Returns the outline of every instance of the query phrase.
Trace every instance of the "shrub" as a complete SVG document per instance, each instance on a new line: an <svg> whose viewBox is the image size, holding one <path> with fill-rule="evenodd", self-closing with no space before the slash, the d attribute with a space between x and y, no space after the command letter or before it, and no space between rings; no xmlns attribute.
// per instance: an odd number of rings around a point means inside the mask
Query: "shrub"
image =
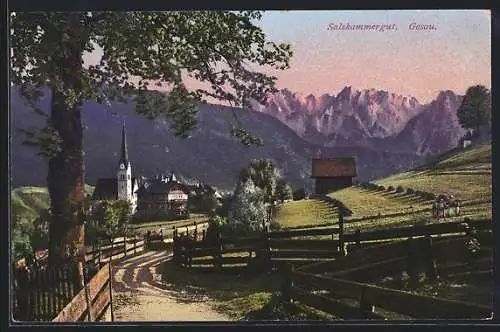
<svg viewBox="0 0 500 332"><path fill-rule="evenodd" d="M378 185L374 183L369 183L369 189L372 190L378 190Z"/></svg>
<svg viewBox="0 0 500 332"><path fill-rule="evenodd" d="M270 231L278 231L282 229L282 228L281 224L274 220L272 220L269 225Z"/></svg>
<svg viewBox="0 0 500 332"><path fill-rule="evenodd" d="M396 189L396 193L404 193L405 191L403 187L402 186L398 186Z"/></svg>
<svg viewBox="0 0 500 332"><path fill-rule="evenodd" d="M408 188L406 192L407 192L408 195L414 195L415 194L415 190L411 188Z"/></svg>
<svg viewBox="0 0 500 332"><path fill-rule="evenodd" d="M389 186L387 189L388 192L391 192L395 190L396 189L392 186Z"/></svg>
<svg viewBox="0 0 500 332"><path fill-rule="evenodd" d="M306 193L304 188L300 188L293 192L293 200L301 200L306 198Z"/></svg>
<svg viewBox="0 0 500 332"><path fill-rule="evenodd" d="M415 195L419 197L422 197L423 193L422 191L418 190L416 192L415 190Z"/></svg>
<svg viewBox="0 0 500 332"><path fill-rule="evenodd" d="M383 185L379 185L378 188L379 191L385 191L386 189Z"/></svg>

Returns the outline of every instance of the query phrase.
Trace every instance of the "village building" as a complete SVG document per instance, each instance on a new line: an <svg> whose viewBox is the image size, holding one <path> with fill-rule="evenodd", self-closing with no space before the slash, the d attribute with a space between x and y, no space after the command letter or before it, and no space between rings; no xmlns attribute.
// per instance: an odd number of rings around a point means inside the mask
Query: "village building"
<svg viewBox="0 0 500 332"><path fill-rule="evenodd" d="M356 166L356 162L355 158L349 157L344 158L316 158L312 160L312 173L311 178L315 178L315 194L323 195L349 187L353 185L353 178L357 177Z"/></svg>
<svg viewBox="0 0 500 332"><path fill-rule="evenodd" d="M131 204L133 217L138 219L151 220L163 219L164 220L181 218L187 215L188 187L182 183L178 182L173 172L169 176L159 175L151 179L144 177L134 177L132 174L132 165L128 155L128 151L125 125L123 125L122 133L121 154L118 164L118 169L114 178L102 178L98 179L94 192L91 199L93 203L105 200L128 200Z"/></svg>

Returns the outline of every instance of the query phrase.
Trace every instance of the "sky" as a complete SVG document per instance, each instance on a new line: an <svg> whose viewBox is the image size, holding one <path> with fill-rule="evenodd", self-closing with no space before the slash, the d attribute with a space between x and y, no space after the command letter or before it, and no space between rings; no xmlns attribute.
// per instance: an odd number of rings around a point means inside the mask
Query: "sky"
<svg viewBox="0 0 500 332"><path fill-rule="evenodd" d="M430 102L443 90L452 90L459 94L463 94L470 85L481 84L491 88L491 37L490 12L486 10L379 10L365 11L272 11L266 12L259 24L271 41L292 43L294 53L290 70L269 72L278 77L277 88L285 88L304 95L312 94L318 96L326 93L336 95L344 86L351 86L356 89L377 89L415 97L422 103ZM342 24L386 24L393 28L384 32L376 31L350 31L335 29L328 30L329 26L333 27ZM434 25L434 30L413 30L409 28L411 23L421 25ZM92 62L100 56L98 51L87 59Z"/></svg>

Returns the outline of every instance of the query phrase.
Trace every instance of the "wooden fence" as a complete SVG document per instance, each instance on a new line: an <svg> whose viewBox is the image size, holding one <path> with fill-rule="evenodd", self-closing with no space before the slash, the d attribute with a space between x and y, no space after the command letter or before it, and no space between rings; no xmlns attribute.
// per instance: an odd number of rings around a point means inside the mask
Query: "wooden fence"
<svg viewBox="0 0 500 332"><path fill-rule="evenodd" d="M108 262L97 273L79 292L59 313L52 321L55 322L69 322L86 321L90 322L101 321L113 321L112 296L111 273L111 266Z"/></svg>
<svg viewBox="0 0 500 332"><path fill-rule="evenodd" d="M286 280L283 284L282 294L285 301L297 301L303 304L345 319L385 319L389 316L388 312L402 315L409 318L424 319L437 319L486 318L490 317L492 308L488 306L450 300L428 296L414 294L407 292L354 281L312 274L300 271L294 271L293 267L289 267L288 271L284 273Z"/></svg>
<svg viewBox="0 0 500 332"><path fill-rule="evenodd" d="M346 241L356 241L346 255L329 262L322 262L299 266L288 264L280 266L280 274L283 280L282 295L285 301L296 301L302 304L345 319L395 319L413 318L417 319L452 318L490 318L492 307L485 304L470 303L422 295L376 285L385 277L395 277L406 271L409 285L416 285L422 276L431 281L441 277L472 273L480 273L491 277L492 269L492 243L491 220L468 221L469 228L465 228L459 223L450 223L368 232L351 237L346 233ZM388 239L393 241L383 243L363 242ZM397 288L401 280L393 279L393 285ZM476 248L470 244L475 242Z"/></svg>
<svg viewBox="0 0 500 332"><path fill-rule="evenodd" d="M267 263L276 264L280 262L292 260L297 264L308 263L312 260L331 260L340 254L339 240L335 238L339 233L339 228L328 228L328 229L294 230L275 232L264 232L249 236L231 237L225 237L219 232L215 232L209 238L204 231L201 237L194 238L194 232L190 237L188 232L181 235L174 233L174 261L183 267L216 268L234 268L240 269L258 261L254 266L268 266ZM318 240L307 237L329 235L328 239Z"/></svg>
<svg viewBox="0 0 500 332"><path fill-rule="evenodd" d="M67 268L63 269L45 268L36 268L30 269L14 267L12 270L14 283L12 295L13 313L13 319L20 321L49 321L55 317L74 296L80 289L75 289L75 282L74 281L78 274L77 269Z"/></svg>
<svg viewBox="0 0 500 332"><path fill-rule="evenodd" d="M141 252L145 249L145 245L147 242L147 237L143 238L136 236L132 237L124 237L116 238L110 241L100 241L97 243L90 246L85 255L85 259L86 263L91 262L97 265L102 263L107 262Z"/></svg>

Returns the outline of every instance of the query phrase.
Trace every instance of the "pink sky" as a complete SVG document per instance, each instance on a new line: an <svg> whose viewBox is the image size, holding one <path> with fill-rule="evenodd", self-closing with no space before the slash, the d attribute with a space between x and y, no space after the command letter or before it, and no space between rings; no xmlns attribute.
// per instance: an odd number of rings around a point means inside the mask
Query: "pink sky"
<svg viewBox="0 0 500 332"><path fill-rule="evenodd" d="M462 95L470 85L480 84L491 87L491 43L490 12L485 10L447 10L405 11L394 10L390 11L267 11L259 24L272 41L287 42L293 45L294 53L291 68L285 71L271 73L279 77L278 88L286 88L297 93L320 95L325 93L336 94L345 86L352 86L357 89L369 89L373 88L416 97L421 103L431 102L441 90L452 90ZM339 31L327 30L329 23L340 24L395 24L397 30L383 32L371 31ZM413 22L420 24L433 24L437 30L429 31L410 31L408 27ZM95 61L100 55L96 52L89 57L89 61Z"/></svg>

